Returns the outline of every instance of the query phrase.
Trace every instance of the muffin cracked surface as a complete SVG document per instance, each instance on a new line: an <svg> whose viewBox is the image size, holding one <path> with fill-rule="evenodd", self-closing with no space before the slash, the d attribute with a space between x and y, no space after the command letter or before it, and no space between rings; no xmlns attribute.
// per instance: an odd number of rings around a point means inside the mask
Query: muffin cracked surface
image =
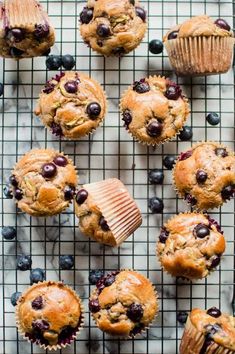
<svg viewBox="0 0 235 354"><path fill-rule="evenodd" d="M48 16L37 0L3 0L0 4L0 55L4 57L14 58L17 59L45 55L48 51L55 41L55 36L54 29L51 24Z"/></svg>
<svg viewBox="0 0 235 354"><path fill-rule="evenodd" d="M109 273L98 281L94 290L89 300L89 308L97 325L102 331L115 335L127 337L133 337L143 331L153 320L158 310L157 298L157 294L151 282L145 277L136 271L128 270L119 271Z"/></svg>
<svg viewBox="0 0 235 354"><path fill-rule="evenodd" d="M215 307L213 307L207 310L202 310L197 308L193 309L189 315L181 342L180 347L180 354L195 354L206 353L210 354L215 353L225 353L232 354L235 350L235 319L234 317L222 312Z"/></svg>
<svg viewBox="0 0 235 354"><path fill-rule="evenodd" d="M177 277L181 277L192 280L193 279L200 279L206 277L220 262L221 256L225 250L225 239L218 223L207 215L198 213L183 213L173 217L165 223L161 231L157 245L157 252L160 262L164 269L173 276Z"/></svg>
<svg viewBox="0 0 235 354"><path fill-rule="evenodd" d="M34 149L25 154L17 163L10 178L10 182L12 186L14 195L18 206L21 210L33 216L46 216L58 214L64 210L69 204L73 198L78 178L72 161L62 153L51 149Z"/></svg>
<svg viewBox="0 0 235 354"><path fill-rule="evenodd" d="M133 50L139 45L145 34L147 26L146 21L146 12L140 5L138 0L101 0L97 1L91 0L87 0L87 6L81 11L80 18L81 23L80 28L81 35L86 43L94 50L106 56L114 55L121 56Z"/></svg>
<svg viewBox="0 0 235 354"><path fill-rule="evenodd" d="M17 303L16 312L16 322L19 332L26 338L32 342L44 347L44 348L55 349L69 345L76 337L80 328L83 324L83 310L79 296L69 287L59 282L53 282L49 281L36 284L27 289L22 295Z"/></svg>
<svg viewBox="0 0 235 354"><path fill-rule="evenodd" d="M168 79L158 76L149 76L151 77L137 81L125 91L121 99L120 107L125 127L134 139L144 144L153 145L157 145L175 137L181 130L189 114L189 107L187 98L183 95L180 87L176 84Z"/></svg>
<svg viewBox="0 0 235 354"><path fill-rule="evenodd" d="M201 210L218 207L235 195L235 158L234 153L224 146L216 142L203 142L195 145L188 151L181 153L175 165L173 172L173 178L178 194L182 197L194 207Z"/></svg>
<svg viewBox="0 0 235 354"><path fill-rule="evenodd" d="M67 139L79 139L93 132L100 124L103 120L106 112L107 105L105 93L99 83L86 75L82 73L69 71L58 75L57 75L46 83L45 87L40 94L38 104L35 110L35 114L40 116L43 124L52 131L54 135L63 137Z"/></svg>

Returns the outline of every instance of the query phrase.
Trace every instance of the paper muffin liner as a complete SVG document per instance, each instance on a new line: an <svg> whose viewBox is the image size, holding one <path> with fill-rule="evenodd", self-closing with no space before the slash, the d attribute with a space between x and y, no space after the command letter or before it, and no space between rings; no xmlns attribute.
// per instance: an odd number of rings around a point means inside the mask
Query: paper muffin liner
<svg viewBox="0 0 235 354"><path fill-rule="evenodd" d="M180 347L180 354L197 353L201 353L201 350L205 342L206 338L204 334L196 329L196 328L192 323L190 319L190 315L189 315L186 323L184 332L181 340ZM211 354L215 353L222 354L232 354L235 352L218 344L214 342L210 342L212 343L207 347L203 353Z"/></svg>
<svg viewBox="0 0 235 354"><path fill-rule="evenodd" d="M198 36L196 37L191 37L174 39L165 41L165 46L168 53L171 64L177 75L187 75L194 76L218 74L227 72L231 66L233 56L234 38L230 37L210 36Z"/></svg>
<svg viewBox="0 0 235 354"><path fill-rule="evenodd" d="M178 190L175 179L175 173L176 165L179 160L181 153L180 153L175 161L174 166L172 170L172 184L177 195L184 200L187 205L189 206L195 211L201 213L199 212L207 213L207 209L202 209L197 206L198 205L193 205L185 199L185 195ZM183 151L184 154L184 152L193 150L197 147L206 143L213 144L214 144L219 147L224 148L231 154L235 157L235 153L229 148L225 144L218 142L208 140L210 141L200 141L195 143L187 150ZM219 204L219 205L212 207L208 208L211 210L215 209L227 203L230 200L224 200L224 201Z"/></svg>
<svg viewBox="0 0 235 354"><path fill-rule="evenodd" d="M49 30L49 34L44 38L40 40L39 46L36 38L36 44L34 44L34 39L27 38L27 51L18 58L17 57L14 59L18 59L26 57L31 57L43 55L51 47L52 47L55 41L55 32L47 13L43 8L39 2L35 0L4 0L2 6L5 10L3 14L3 22L7 23L7 28L17 28L21 29L26 30L26 33L30 33L35 29L34 24L40 25L44 24L48 26ZM15 42L15 47L23 51L23 46L25 43L24 39L21 41ZM1 52L4 57L12 57L9 53L9 55ZM0 42L4 43L4 39ZM31 49L30 46L31 44L33 44Z"/></svg>
<svg viewBox="0 0 235 354"><path fill-rule="evenodd" d="M139 336L144 334L152 325L159 313L159 298L158 293L155 286L153 284L147 277L145 277L149 282L151 286L154 291L155 296L156 300L156 308L157 306L156 312L153 318L145 327L141 329L141 331L134 335L130 336L126 336L111 334L107 332L106 333L113 337L122 339L124 340L133 339ZM93 289L89 298L90 299L94 296L98 297L98 294L96 286L95 289ZM133 269L120 269L118 274L123 271L131 271L142 275L142 274ZM99 328L94 315L90 310L89 312L90 312L92 317L98 328ZM116 271L111 271L106 274L109 274L116 273Z"/></svg>
<svg viewBox="0 0 235 354"><path fill-rule="evenodd" d="M182 119L182 125L172 136L161 141L155 142L156 143L144 141L140 139L131 132L128 128L127 126L126 130L134 140L135 141L143 145L143 146L147 146L158 147L172 140L179 135L181 131L182 131L190 113L190 107L188 98L183 94L182 93L182 98L185 103L186 107L186 113L184 119L183 121ZM121 96L119 104L119 108L121 115L123 111L123 109L122 105L123 101L123 100L129 89L129 88L133 86L131 84L121 95ZM156 75L151 75L146 78L161 78L168 79L164 76ZM172 80L169 79L171 82Z"/></svg>
<svg viewBox="0 0 235 354"><path fill-rule="evenodd" d="M209 219L214 219L209 217L211 216L206 212L193 210L194 211L187 211L176 214L171 217L165 222L161 228L165 226L169 221L174 219L176 216L180 215L191 214L198 215L202 215ZM177 278L180 278L187 281L190 281L203 279L207 277L216 270L219 266L219 264L217 267L213 268L207 268L208 273L204 277L198 278L190 278L192 279L182 276L177 276ZM159 253L157 248L159 241L157 238L155 249L156 257L158 260L160 264L161 268L162 271L175 278L175 276L170 273L170 272L166 270L162 263L160 259L160 253ZM218 233L219 233L223 235L223 230L221 233L217 228ZM222 256L224 253L221 254L221 258L222 260ZM220 227L219 223L218 226Z"/></svg>
<svg viewBox="0 0 235 354"><path fill-rule="evenodd" d="M75 327L76 332L68 339L68 343L65 344L63 343L55 345L49 345L41 344L39 340L35 339L31 339L25 334L24 330L21 325L19 310L20 304L20 298L19 300L16 307L15 314L16 325L18 332L24 339L28 341L28 343L32 344L32 343L37 345L41 348L45 350L49 350L49 351L61 349L71 345L77 338L84 325L84 316L85 310L81 300L77 293L70 287L66 285L62 282L50 281L42 281L44 282L39 282L29 287L21 296L22 299L22 297L26 297L28 292L32 290L32 288L35 288L39 286L37 285L46 284L50 285L53 284L63 284L64 288L68 290L69 290L70 294L71 292L77 300L79 302L81 315L80 316L79 322L76 328Z"/></svg>
<svg viewBox="0 0 235 354"><path fill-rule="evenodd" d="M87 190L97 205L100 211L104 217L113 235L115 240L116 246L118 246L125 240L141 225L142 221L142 217L139 209L135 201L130 196L128 191L124 185L121 181L115 178L111 178L102 181L84 185L83 188Z"/></svg>

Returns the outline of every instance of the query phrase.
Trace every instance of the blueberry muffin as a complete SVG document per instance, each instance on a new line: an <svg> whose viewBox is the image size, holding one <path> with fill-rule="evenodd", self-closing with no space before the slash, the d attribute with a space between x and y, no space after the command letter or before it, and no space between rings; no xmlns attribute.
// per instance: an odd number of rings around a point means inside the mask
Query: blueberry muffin
<svg viewBox="0 0 235 354"><path fill-rule="evenodd" d="M16 310L16 324L21 335L30 342L37 344L45 349L57 349L68 346L77 336L84 322L83 309L79 296L69 287L60 282L45 281L34 285L27 289L22 295L17 303Z"/></svg>
<svg viewBox="0 0 235 354"><path fill-rule="evenodd" d="M163 269L173 276L178 277L182 277L191 280L205 278L220 262L221 256L225 250L225 240L220 227L215 220L204 214L196 213L183 213L175 216L166 222L160 233L159 239L157 243L157 253Z"/></svg>
<svg viewBox="0 0 235 354"><path fill-rule="evenodd" d="M78 180L74 165L71 160L62 153L59 152L52 149L34 149L25 154L16 164L9 181L12 187L14 196L18 207L23 211L33 216L48 216L58 214L68 207L74 195Z"/></svg>
<svg viewBox="0 0 235 354"><path fill-rule="evenodd" d="M34 57L48 54L55 41L55 36L54 29L50 22L47 14L37 0L3 0L0 4L0 55L4 57L19 59L22 58Z"/></svg>
<svg viewBox="0 0 235 354"><path fill-rule="evenodd" d="M188 75L192 76L217 74L227 72L231 66L233 54L234 41L233 34L229 25L225 20L220 18L215 20L215 21L206 15L194 17L172 28L165 36L163 40L169 56L169 58L173 68L178 75Z"/></svg>
<svg viewBox="0 0 235 354"><path fill-rule="evenodd" d="M98 328L105 332L122 337L134 337L148 327L154 319L158 309L157 294L151 282L145 277L143 275L132 270L122 270L109 273L98 281L95 288L92 293L89 300L89 308Z"/></svg>
<svg viewBox="0 0 235 354"><path fill-rule="evenodd" d="M221 206L226 201L233 197L235 193L235 158L234 153L224 146L216 142L203 142L195 145L189 150L180 154L173 170L173 178L178 194L182 197L196 209L204 210Z"/></svg>
<svg viewBox="0 0 235 354"><path fill-rule="evenodd" d="M142 223L142 217L139 209L135 202L130 196L128 191L121 181L112 177L111 179L84 185L77 193L74 201L76 214L79 219L79 225L81 232L99 242L112 246L118 246L134 232Z"/></svg>
<svg viewBox="0 0 235 354"><path fill-rule="evenodd" d="M189 114L189 107L187 98L183 95L180 87L169 79L158 76L149 77L133 83L123 95L120 103L120 107L125 127L135 140L148 145L157 145L175 137L181 130Z"/></svg>
<svg viewBox="0 0 235 354"><path fill-rule="evenodd" d="M215 307L212 307L206 311L196 308L192 310L188 317L180 346L180 354L211 354L215 353L226 354L231 354L235 353L235 319L234 317L224 313L222 314L220 310Z"/></svg>
<svg viewBox="0 0 235 354"><path fill-rule="evenodd" d="M115 55L117 56L121 56L135 49L139 45L145 34L147 26L146 21L146 12L140 5L138 0L102 0L96 1L92 0L88 0L86 5L80 14L80 31L85 43L89 45L95 51L105 56Z"/></svg>
<svg viewBox="0 0 235 354"><path fill-rule="evenodd" d="M57 75L46 83L45 87L40 94L38 104L35 110L35 114L40 116L43 124L52 131L53 134L64 138L77 140L93 132L100 124L103 120L105 115L107 106L105 93L99 83L86 75L78 72L69 71L58 75Z"/></svg>

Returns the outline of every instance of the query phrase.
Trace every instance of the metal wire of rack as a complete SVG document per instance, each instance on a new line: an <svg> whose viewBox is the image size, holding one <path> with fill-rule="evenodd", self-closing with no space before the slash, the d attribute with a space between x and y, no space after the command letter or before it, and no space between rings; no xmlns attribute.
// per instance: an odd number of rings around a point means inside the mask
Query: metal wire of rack
<svg viewBox="0 0 235 354"><path fill-rule="evenodd" d="M118 106L119 98L124 89L136 79L157 73L176 78L173 74L166 54L155 56L148 52L148 43L150 39L159 38L174 24L194 15L206 13L214 18L223 17L231 24L234 16L235 1L196 0L192 1L181 0L175 1L141 0L149 15L149 26L148 33L138 49L123 58L104 58L93 52L83 44L78 31L78 15L86 1L67 1L43 0L42 3L47 10L56 28L57 41L52 54L69 53L76 56L76 69L88 73L103 85L109 98L109 111L103 127L99 128L95 134L78 142L69 142L55 139L42 126L32 112L39 92L46 80L55 74L46 70L44 57L17 61L1 60L1 80L4 85L4 96L0 98L1 120L0 128L2 185L4 185L15 162L27 151L34 147L52 147L62 150L71 157L78 168L81 183L95 181L110 177L120 178L127 186L141 208L143 219L142 227L118 249L103 246L84 237L79 232L72 207L62 214L52 218L32 218L18 211L14 205L13 201L1 196L1 224L15 226L17 230L17 241L2 241L0 253L1 261L0 286L0 353L8 354L13 353L21 354L45 352L34 346L30 345L17 334L14 318L14 309L10 303L10 297L13 292L24 290L29 284L29 272L16 271L16 257L22 253L32 255L33 269L38 266L46 269L46 278L52 280L63 280L80 294L87 310L87 302L91 288L88 282L89 270L100 268L106 270L122 268L133 268L148 276L156 286L159 294L160 312L150 329L141 338L126 341L116 340L98 330L87 311L86 316L85 327L79 338L72 346L61 351L65 353L120 353L177 354L183 328L176 320L177 311L187 311L196 306L202 307L217 306L232 314L232 307L235 278L234 266L235 259L234 228L235 223L234 202L230 201L220 209L211 213L223 227L227 241L227 248L220 268L206 279L192 283L172 278L162 271L155 255L155 242L160 227L166 219L178 212L187 210L185 203L177 198L171 184L171 171L164 169L165 180L163 186L153 186L148 184L147 173L150 168L163 168L162 161L164 156L170 154L175 155L184 150L194 142L205 139L222 141L231 148L235 149L234 134L234 78L232 72L219 76L193 78L178 78L190 100L192 112L188 122L193 128L193 139L189 142L182 142L177 139L156 149L146 148L132 141L120 122ZM163 215L153 215L149 213L147 200L154 195L163 198L165 207ZM59 270L58 261L61 254L72 254L75 258L75 269L68 271ZM221 117L221 124L215 127L209 126L205 120L205 114L215 110Z"/></svg>

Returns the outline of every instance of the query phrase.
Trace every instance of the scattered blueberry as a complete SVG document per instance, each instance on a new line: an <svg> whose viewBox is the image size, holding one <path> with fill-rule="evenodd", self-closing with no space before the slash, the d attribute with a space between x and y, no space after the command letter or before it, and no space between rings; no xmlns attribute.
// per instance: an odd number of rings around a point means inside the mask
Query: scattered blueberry
<svg viewBox="0 0 235 354"><path fill-rule="evenodd" d="M65 186L64 193L65 200L72 200L74 196L75 192L75 188L71 186L67 186L66 188Z"/></svg>
<svg viewBox="0 0 235 354"><path fill-rule="evenodd" d="M18 182L15 176L13 175L12 174L9 178L9 183L15 187L19 186L18 185Z"/></svg>
<svg viewBox="0 0 235 354"><path fill-rule="evenodd" d="M57 166L64 167L68 164L68 161L66 157L62 155L59 155L55 157L53 161Z"/></svg>
<svg viewBox="0 0 235 354"><path fill-rule="evenodd" d="M89 300L89 310L93 313L97 313L100 309L100 307L98 299L91 299L93 300Z"/></svg>
<svg viewBox="0 0 235 354"><path fill-rule="evenodd" d="M193 235L196 237L201 238L203 238L209 235L210 234L210 230L208 226L204 224L200 223L201 224L196 225L193 231Z"/></svg>
<svg viewBox="0 0 235 354"><path fill-rule="evenodd" d="M36 269L32 269L30 273L30 282L32 283L36 283L41 282L45 280L45 271L40 268L34 268Z"/></svg>
<svg viewBox="0 0 235 354"><path fill-rule="evenodd" d="M14 192L15 199L19 200L18 201L22 199L23 197L23 193L21 189L20 188L16 188Z"/></svg>
<svg viewBox="0 0 235 354"><path fill-rule="evenodd" d="M6 185L3 190L3 192L6 198L11 199L13 198L13 195L11 187L8 185Z"/></svg>
<svg viewBox="0 0 235 354"><path fill-rule="evenodd" d="M76 196L76 202L80 205L84 203L88 196L88 192L84 189L80 189L82 190L79 190Z"/></svg>
<svg viewBox="0 0 235 354"><path fill-rule="evenodd" d="M2 96L4 92L4 87L2 83L0 83L0 96Z"/></svg>
<svg viewBox="0 0 235 354"><path fill-rule="evenodd" d="M164 167L168 169L168 170L172 170L174 165L176 161L176 156L168 155L164 157L163 162Z"/></svg>
<svg viewBox="0 0 235 354"><path fill-rule="evenodd" d="M84 7L81 13L80 14L80 20L82 24L87 24L92 20L93 16L93 10L92 8Z"/></svg>
<svg viewBox="0 0 235 354"><path fill-rule="evenodd" d="M142 306L141 305L136 303L132 303L129 308L128 308L126 313L127 317L133 321L134 322L139 322L143 316L144 311Z"/></svg>
<svg viewBox="0 0 235 354"><path fill-rule="evenodd" d="M71 69L75 66L76 62L73 56L69 54L67 54L62 56L62 66L65 68L63 69L69 70L73 70Z"/></svg>
<svg viewBox="0 0 235 354"><path fill-rule="evenodd" d="M35 330L40 331L45 331L49 329L49 327L50 327L48 322L42 319L36 319L38 320L34 320L32 323L32 326Z"/></svg>
<svg viewBox="0 0 235 354"><path fill-rule="evenodd" d="M61 56L55 55L51 55L47 57L46 62L46 66L48 70L57 70L61 67L62 63L62 59Z"/></svg>
<svg viewBox="0 0 235 354"><path fill-rule="evenodd" d="M145 79L142 79L139 81L134 82L133 86L133 90L140 94L142 94L150 91L150 87L148 83L148 82L145 81Z"/></svg>
<svg viewBox="0 0 235 354"><path fill-rule="evenodd" d="M56 136L60 136L61 137L63 136L63 132L61 126L58 124L54 122L53 122L50 127L51 127L52 133L53 134Z"/></svg>
<svg viewBox="0 0 235 354"><path fill-rule="evenodd" d="M163 52L163 45L162 41L161 41L157 39L154 39L150 41L149 46L149 51L153 54L159 54Z"/></svg>
<svg viewBox="0 0 235 354"><path fill-rule="evenodd" d="M17 305L17 302L20 297L21 297L22 293L17 291L18 292L14 292L11 296L11 299L10 300L12 305L15 306Z"/></svg>
<svg viewBox="0 0 235 354"><path fill-rule="evenodd" d="M23 30L19 28L14 28L10 30L8 34L9 37L9 35L14 37L15 42L20 42L25 38L25 34Z"/></svg>
<svg viewBox="0 0 235 354"><path fill-rule="evenodd" d="M155 120L151 122L147 125L146 129L147 133L149 136L154 138L155 137L159 137L161 135L163 128L163 124L158 121L159 120Z"/></svg>
<svg viewBox="0 0 235 354"><path fill-rule="evenodd" d="M65 90L69 93L71 94L75 94L78 90L78 85L77 81L72 80L67 82L66 82L64 86Z"/></svg>
<svg viewBox="0 0 235 354"><path fill-rule="evenodd" d="M214 23L219 27L227 31L230 31L231 29L231 28L227 22L223 19L219 18L220 19L217 19Z"/></svg>
<svg viewBox="0 0 235 354"><path fill-rule="evenodd" d="M196 198L191 195L192 194L186 193L184 199L185 199L188 204L189 202L192 206L196 205L197 201Z"/></svg>
<svg viewBox="0 0 235 354"><path fill-rule="evenodd" d="M57 171L57 169L54 163L47 163L43 165L41 169L41 173L44 178L51 178L55 176Z"/></svg>
<svg viewBox="0 0 235 354"><path fill-rule="evenodd" d="M104 278L104 283L105 287L108 287L112 285L115 281L115 276L113 274L109 274L105 277Z"/></svg>
<svg viewBox="0 0 235 354"><path fill-rule="evenodd" d="M107 231L111 230L110 229L107 223L107 222L103 216L102 215L99 221L99 225L101 226L102 230L107 232Z"/></svg>
<svg viewBox="0 0 235 354"><path fill-rule="evenodd" d="M221 258L218 254L216 257L215 255L212 259L211 264L211 268L215 268L220 264Z"/></svg>
<svg viewBox="0 0 235 354"><path fill-rule="evenodd" d="M59 261L59 265L61 269L66 270L71 270L69 269L73 268L74 264L74 257L71 255L62 255L61 257L60 255Z"/></svg>
<svg viewBox="0 0 235 354"><path fill-rule="evenodd" d="M221 193L223 200L230 200L230 198L232 198L234 196L235 192L235 185L229 185L225 187L224 187L222 191L221 192Z"/></svg>
<svg viewBox="0 0 235 354"><path fill-rule="evenodd" d="M90 102L92 103L89 103L86 109L86 112L91 119L95 119L100 115L101 111L101 107L99 103L95 102Z"/></svg>
<svg viewBox="0 0 235 354"><path fill-rule="evenodd" d="M37 24L39 25L35 25L35 27L34 34L37 39L41 39L47 37L49 35L50 31L49 26L46 24Z"/></svg>
<svg viewBox="0 0 235 354"><path fill-rule="evenodd" d="M136 15L141 18L144 23L146 20L146 12L143 8L139 7L136 6L135 11L136 11Z"/></svg>
<svg viewBox="0 0 235 354"><path fill-rule="evenodd" d="M213 113L209 113L206 117L207 122L211 125L216 125L220 123L220 116L215 112L211 112Z"/></svg>
<svg viewBox="0 0 235 354"><path fill-rule="evenodd" d="M8 226L4 226L2 229L1 233L4 239L9 240L13 240L16 236L16 229L14 227Z"/></svg>
<svg viewBox="0 0 235 354"><path fill-rule="evenodd" d="M40 296L36 297L32 302L31 305L33 309L38 310L39 310L43 308L43 300L42 296Z"/></svg>
<svg viewBox="0 0 235 354"><path fill-rule="evenodd" d="M31 269L32 263L31 257L28 255L22 255L17 258L17 269L20 270L25 271Z"/></svg>
<svg viewBox="0 0 235 354"><path fill-rule="evenodd" d="M188 150L188 151L181 153L179 157L179 161L182 161L187 159L192 156L193 152L192 150Z"/></svg>
<svg viewBox="0 0 235 354"><path fill-rule="evenodd" d="M179 312L178 312L176 317L178 322L182 324L185 324L187 320L188 316L188 313L186 312L181 311Z"/></svg>
<svg viewBox="0 0 235 354"><path fill-rule="evenodd" d="M99 270L100 269L96 270L91 270L89 274L89 280L90 284L95 285L104 275L104 274L103 270Z"/></svg>
<svg viewBox="0 0 235 354"><path fill-rule="evenodd" d="M148 180L150 184L162 184L164 180L164 175L162 170L158 169L152 169L154 170L150 170L148 174Z"/></svg>
<svg viewBox="0 0 235 354"><path fill-rule="evenodd" d="M10 55L13 57L17 57L15 58L21 57L24 52L24 51L21 50L15 47L11 47L10 50Z"/></svg>
<svg viewBox="0 0 235 354"><path fill-rule="evenodd" d="M165 244L167 239L169 235L169 231L164 227L162 227L159 237L159 240L160 242Z"/></svg>
<svg viewBox="0 0 235 354"><path fill-rule="evenodd" d="M169 99L170 100L177 100L181 97L182 91L180 87L178 87L180 86L172 82L167 86L167 88L165 92L165 97Z"/></svg>
<svg viewBox="0 0 235 354"><path fill-rule="evenodd" d="M149 199L149 201L148 206L151 211L153 214L162 213L163 209L164 209L164 205L162 199L161 199L157 197L153 197Z"/></svg>
<svg viewBox="0 0 235 354"><path fill-rule="evenodd" d="M196 179L198 183L204 183L207 179L208 176L206 172L202 170L198 170L196 174Z"/></svg>
<svg viewBox="0 0 235 354"><path fill-rule="evenodd" d="M123 112L122 117L123 122L124 120L124 125L127 129L129 126L132 121L132 117L131 112L127 109Z"/></svg>
<svg viewBox="0 0 235 354"><path fill-rule="evenodd" d="M207 310L207 314L213 317L217 318L221 316L221 312L218 308L214 307L211 308Z"/></svg>
<svg viewBox="0 0 235 354"><path fill-rule="evenodd" d="M222 148L216 148L215 150L215 154L218 156L223 157L223 158L228 156L228 151L227 153L226 149Z"/></svg>
<svg viewBox="0 0 235 354"><path fill-rule="evenodd" d="M170 32L168 36L168 40L176 39L178 36L178 31L173 31L171 32Z"/></svg>
<svg viewBox="0 0 235 354"><path fill-rule="evenodd" d="M184 126L182 130L180 132L179 137L181 141L187 141L191 139L193 135L192 128L188 126Z"/></svg>
<svg viewBox="0 0 235 354"><path fill-rule="evenodd" d="M111 34L110 28L105 24L99 24L97 27L97 28L96 32L99 37L106 38L104 37L109 37Z"/></svg>

